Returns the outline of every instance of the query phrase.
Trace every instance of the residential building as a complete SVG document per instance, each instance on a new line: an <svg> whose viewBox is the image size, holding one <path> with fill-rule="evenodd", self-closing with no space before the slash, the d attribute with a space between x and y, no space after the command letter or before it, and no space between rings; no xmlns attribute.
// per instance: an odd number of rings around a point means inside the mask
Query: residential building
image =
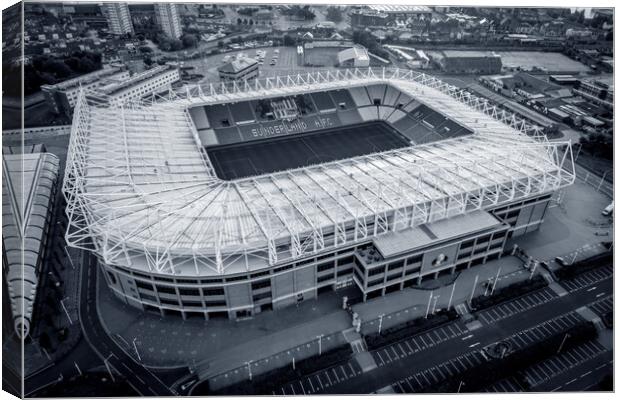
<svg viewBox="0 0 620 400"><path fill-rule="evenodd" d="M172 3L158 3L155 5L156 17L157 22L164 33L171 38L178 39L182 36L182 27L176 4Z"/></svg>
<svg viewBox="0 0 620 400"><path fill-rule="evenodd" d="M129 101L146 97L168 89L176 82L180 81L180 74L179 69L171 65L166 65L162 66L158 66L134 75L125 80L112 82L110 84L97 87L98 94L103 94L108 98L110 103L119 104L123 104Z"/></svg>
<svg viewBox="0 0 620 400"><path fill-rule="evenodd" d="M42 85L41 88L47 103L55 114L62 114L71 117L79 95L80 90L94 89L99 86L114 81L123 81L130 78L130 73L124 67L108 67L71 79L52 85Z"/></svg>
<svg viewBox="0 0 620 400"><path fill-rule="evenodd" d="M134 32L132 21L127 3L104 3L102 6L102 11L105 16L108 23L108 28L111 33L116 35L133 34Z"/></svg>

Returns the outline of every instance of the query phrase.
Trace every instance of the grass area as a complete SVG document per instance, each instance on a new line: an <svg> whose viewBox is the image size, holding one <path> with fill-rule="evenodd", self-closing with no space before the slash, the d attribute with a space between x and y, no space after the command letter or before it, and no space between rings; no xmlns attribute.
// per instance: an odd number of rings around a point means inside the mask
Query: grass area
<svg viewBox="0 0 620 400"><path fill-rule="evenodd" d="M374 350L404 339L428 330L433 329L452 321L458 318L458 314L453 310L442 310L426 318L421 317L414 320L405 322L390 328L385 329L380 333L373 333L364 336L367 346L369 350Z"/></svg>
<svg viewBox="0 0 620 400"><path fill-rule="evenodd" d="M342 362L350 358L352 354L350 344L346 343L329 351L325 352L321 355L317 355L301 360L297 362L294 371L291 364L254 376L252 380L247 379L236 384L212 391L209 389L208 380L197 386L191 394L195 395L262 395L271 394L273 390L287 383Z"/></svg>
<svg viewBox="0 0 620 400"><path fill-rule="evenodd" d="M549 285L541 275L537 275L532 278L533 279L517 282L495 291L494 295L488 296L483 295L473 298L471 302L471 306L473 310L480 310L511 300L547 286Z"/></svg>

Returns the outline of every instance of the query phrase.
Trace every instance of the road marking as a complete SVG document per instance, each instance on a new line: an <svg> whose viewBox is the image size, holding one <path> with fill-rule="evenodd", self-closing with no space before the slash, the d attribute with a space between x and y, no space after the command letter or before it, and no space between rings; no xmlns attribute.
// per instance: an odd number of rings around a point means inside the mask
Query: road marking
<svg viewBox="0 0 620 400"><path fill-rule="evenodd" d="M306 392L302 382L300 380L299 382L301 387L304 395L306 395Z"/></svg>
<svg viewBox="0 0 620 400"><path fill-rule="evenodd" d="M472 348L479 345L480 343L481 342L477 342L468 346L471 348Z"/></svg>
<svg viewBox="0 0 620 400"><path fill-rule="evenodd" d="M597 289L596 285L595 287L590 288L586 291L589 292L590 292Z"/></svg>
<svg viewBox="0 0 620 400"><path fill-rule="evenodd" d="M470 335L463 337L462 340L466 340L471 338L475 335L471 334Z"/></svg>
<svg viewBox="0 0 620 400"><path fill-rule="evenodd" d="M592 371L589 371L585 373L580 376L580 378L583 378L588 375L591 374Z"/></svg>
<svg viewBox="0 0 620 400"><path fill-rule="evenodd" d="M380 366L384 365L385 363L379 352L376 352L378 353L374 353L379 357L381 363Z"/></svg>
<svg viewBox="0 0 620 400"><path fill-rule="evenodd" d="M605 295L605 292L602 292L598 294L597 293L596 298L598 298Z"/></svg>
<svg viewBox="0 0 620 400"><path fill-rule="evenodd" d="M337 374L335 369L332 369L332 371L334 374L336 378L338 383L340 382L340 380Z"/></svg>
<svg viewBox="0 0 620 400"><path fill-rule="evenodd" d="M408 343L408 341L405 341L404 343L409 349L411 351L407 354L413 354L414 351Z"/></svg>

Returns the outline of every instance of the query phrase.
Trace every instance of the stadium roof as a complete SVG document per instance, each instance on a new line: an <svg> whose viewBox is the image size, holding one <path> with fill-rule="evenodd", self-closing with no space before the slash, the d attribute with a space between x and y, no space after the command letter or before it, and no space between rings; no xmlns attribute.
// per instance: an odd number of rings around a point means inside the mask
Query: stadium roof
<svg viewBox="0 0 620 400"><path fill-rule="evenodd" d="M187 87L168 96L121 106L107 106L104 97L99 104L93 96L81 96L76 108L64 184L70 222L66 240L73 246L95 250L106 263L165 274L190 275L230 274L263 268L267 265L309 257L323 251L368 240L384 234L549 192L573 183L575 177L569 143L549 143L538 128L462 90L434 78L408 70L351 69L326 71L237 83ZM216 176L187 111L188 107L368 85L378 83L391 84L475 132L471 135L292 170L224 182Z"/></svg>
<svg viewBox="0 0 620 400"><path fill-rule="evenodd" d="M6 259L7 267L3 269L7 284L15 327L18 335L28 335L38 283L39 259L42 244L45 240L46 218L59 168L59 162L57 157L50 153L12 154L8 150L3 156L2 225L3 247L3 255Z"/></svg>
<svg viewBox="0 0 620 400"><path fill-rule="evenodd" d="M373 10L382 12L393 13L399 13L403 12L408 13L431 13L432 11L428 6L414 5L400 5L385 4L381 5L369 5L368 7Z"/></svg>

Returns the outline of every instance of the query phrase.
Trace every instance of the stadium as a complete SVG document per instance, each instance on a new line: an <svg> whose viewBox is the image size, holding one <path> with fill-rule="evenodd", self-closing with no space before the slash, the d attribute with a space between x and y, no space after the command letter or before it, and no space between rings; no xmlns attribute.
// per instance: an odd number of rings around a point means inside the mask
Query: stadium
<svg viewBox="0 0 620 400"><path fill-rule="evenodd" d="M94 253L109 287L120 300L143 310L189 318L240 318L297 303L345 286L356 286L363 301L501 257L508 239L539 229L554 191L573 183L575 176L570 142L548 142L541 130L471 94L425 74L399 69L345 69L260 79L253 82L186 86L181 90L119 105L94 92L82 92L75 110L63 189L68 205L69 228L66 236L68 244Z"/></svg>

